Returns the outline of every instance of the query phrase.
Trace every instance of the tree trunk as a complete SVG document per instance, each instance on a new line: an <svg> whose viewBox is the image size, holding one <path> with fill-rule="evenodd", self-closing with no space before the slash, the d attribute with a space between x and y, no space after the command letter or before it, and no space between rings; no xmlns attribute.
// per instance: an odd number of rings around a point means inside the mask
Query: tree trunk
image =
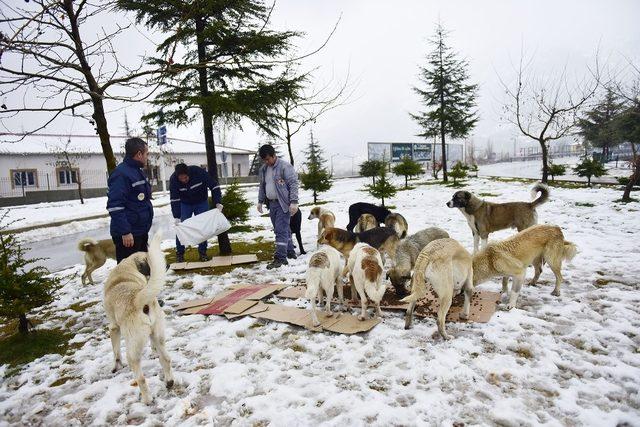
<svg viewBox="0 0 640 427"><path fill-rule="evenodd" d="M315 190L314 189L313 196L314 200L314 204L318 203L317 202L317 194Z"/></svg>
<svg viewBox="0 0 640 427"><path fill-rule="evenodd" d="M639 181L640 177L640 156L636 154L635 146L632 142L633 157L634 161L633 162L634 171L630 178L626 186L623 194L622 201L627 202L631 201L631 196L630 198L631 191L634 185Z"/></svg>
<svg viewBox="0 0 640 427"><path fill-rule="evenodd" d="M383 207L385 207L384 198L384 196L381 196L382 206Z"/></svg>
<svg viewBox="0 0 640 427"><path fill-rule="evenodd" d="M208 173L219 183L219 179L217 171L217 165L213 129L213 114L207 104L203 103L201 106L203 121L203 130L205 141ZM200 64L206 63L206 47L203 34L204 28L204 23L201 18L196 18L196 27L198 58ZM198 67L200 94L204 97L209 95L207 68L206 66ZM219 251L221 255L228 255L232 253L232 249L227 232L218 235ZM212 200L213 198L213 190L212 193Z"/></svg>
<svg viewBox="0 0 640 427"><path fill-rule="evenodd" d="M588 187L591 188L591 181L590 183L591 179L591 175L589 175L587 176L588 182Z"/></svg>
<svg viewBox="0 0 640 427"><path fill-rule="evenodd" d="M107 167L107 171L110 173L116 168L116 161L110 142L110 138L103 103L101 98L92 96L92 103L94 108L94 112L92 116L96 125L96 130L99 136L102 149L105 159Z"/></svg>
<svg viewBox="0 0 640 427"><path fill-rule="evenodd" d="M541 147L542 155L542 177L541 182L545 184L548 182L548 177L549 173L548 166L548 154L546 145L546 141L542 138L539 142Z"/></svg>
<svg viewBox="0 0 640 427"><path fill-rule="evenodd" d="M25 334L28 333L29 329L29 322L26 316L26 314L22 313L20 314L19 315L19 325L18 329L19 333Z"/></svg>
<svg viewBox="0 0 640 427"><path fill-rule="evenodd" d="M287 142L286 140L287 144L288 151L290 158L290 162L293 167L294 163L294 159L292 151L291 142L291 137L287 132L287 138L286 136Z"/></svg>
<svg viewBox="0 0 640 427"><path fill-rule="evenodd" d="M409 176L405 175L405 189L409 188L408 187L408 177Z"/></svg>

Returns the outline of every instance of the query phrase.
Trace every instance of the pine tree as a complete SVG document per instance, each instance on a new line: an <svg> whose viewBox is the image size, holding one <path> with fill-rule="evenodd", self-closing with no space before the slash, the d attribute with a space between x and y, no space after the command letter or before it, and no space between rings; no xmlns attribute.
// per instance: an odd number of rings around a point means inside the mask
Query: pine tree
<svg viewBox="0 0 640 427"><path fill-rule="evenodd" d="M125 135L129 138L133 136L133 133L128 121L128 118L125 110L124 117L124 127Z"/></svg>
<svg viewBox="0 0 640 427"><path fill-rule="evenodd" d="M443 180L447 182L446 149L445 139L447 135L453 138L463 138L473 129L478 119L475 109L476 101L477 85L467 83L468 79L468 63L464 60L458 59L453 51L446 43L446 32L440 23L438 24L435 37L431 40L434 50L427 56L428 66L424 68L420 68L421 76L420 80L426 85L425 89L414 87L414 91L420 96L427 111L411 115L423 130L419 135L427 139L438 136L441 140Z"/></svg>
<svg viewBox="0 0 640 427"><path fill-rule="evenodd" d="M223 210L226 217L233 225L235 225L245 222L249 219L249 209L252 205L246 198L244 193L240 188L236 179L226 188L225 194L222 196L221 203L224 206Z"/></svg>
<svg viewBox="0 0 640 427"><path fill-rule="evenodd" d="M607 172L601 162L592 158L585 158L582 162L577 165L573 169L576 174L581 177L586 177L588 181L588 186L591 187L591 177L599 177L605 175Z"/></svg>
<svg viewBox="0 0 640 427"><path fill-rule="evenodd" d="M405 156L402 161L393 167L393 173L397 175L405 177L405 189L408 188L408 179L410 176L414 176L424 173L420 164L409 157Z"/></svg>
<svg viewBox="0 0 640 427"><path fill-rule="evenodd" d="M595 147L602 149L602 161L606 161L609 156L610 149L622 142L616 131L615 123L615 119L622 111L624 106L615 93L611 88L607 88L604 98L592 109L586 112L584 117L578 121L579 133L584 139L588 143Z"/></svg>
<svg viewBox="0 0 640 427"><path fill-rule="evenodd" d="M549 165L549 169L548 172L550 176L551 174L552 181L555 181L555 176L562 176L566 174L566 165L560 164L553 164L553 163Z"/></svg>
<svg viewBox="0 0 640 427"><path fill-rule="evenodd" d="M397 188L387 180L387 176L386 167L381 171L375 184L368 185L365 187L372 196L376 198L380 198L382 203L383 208L385 205L385 198L390 198L394 196L397 192Z"/></svg>
<svg viewBox="0 0 640 427"><path fill-rule="evenodd" d="M17 318L19 322L18 329L20 333L28 333L30 323L27 317L28 312L35 308L45 305L53 301L54 292L60 287L60 279L50 276L50 272L46 268L39 266L30 269L26 267L38 259L25 259L25 251L20 244L14 234L6 231L7 226L0 226L0 277L0 317L7 319ZM0 219L0 223L4 221L4 216Z"/></svg>
<svg viewBox="0 0 640 427"><path fill-rule="evenodd" d="M454 180L454 187L457 183L458 178L459 179L463 179L467 177L467 170L459 160L454 166L450 173L450 175Z"/></svg>
<svg viewBox="0 0 640 427"><path fill-rule="evenodd" d="M631 106L627 108L617 116L613 125L618 138L630 143L632 150L632 158L631 160L633 172L626 183L622 201L627 202L632 200L630 196L633 186L640 181L640 155L637 151L637 145L640 144L640 99L636 99Z"/></svg>
<svg viewBox="0 0 640 427"><path fill-rule="evenodd" d="M275 128L278 118L275 106L284 98L291 95L295 82L283 76L273 77L278 58L287 53L297 33L288 31L273 31L268 28L271 9L258 0L117 0L119 9L134 12L137 22L169 35L156 48L162 57L152 60L156 64L166 66L168 70L158 81L160 92L152 102L159 109L143 117L180 126L192 123L198 115L202 118L208 173L217 180L217 167L213 127L214 121L239 126L242 119L249 119L268 135L275 136L271 129ZM227 233L222 233L218 238L221 255L232 253ZM178 45L185 52L181 57L175 57Z"/></svg>
<svg viewBox="0 0 640 427"><path fill-rule="evenodd" d="M378 160L368 160L364 162L360 165L359 175L366 177L372 177L373 182L374 186L376 182L376 177L378 176L385 170L386 164L384 161Z"/></svg>
<svg viewBox="0 0 640 427"><path fill-rule="evenodd" d="M300 181L303 189L313 191L314 204L317 203L317 199L318 193L327 192L332 186L331 175L326 166L326 159L324 159L322 150L314 139L312 131L310 134L310 140L308 148L305 152L306 156L306 160L304 164L306 171L300 174Z"/></svg>

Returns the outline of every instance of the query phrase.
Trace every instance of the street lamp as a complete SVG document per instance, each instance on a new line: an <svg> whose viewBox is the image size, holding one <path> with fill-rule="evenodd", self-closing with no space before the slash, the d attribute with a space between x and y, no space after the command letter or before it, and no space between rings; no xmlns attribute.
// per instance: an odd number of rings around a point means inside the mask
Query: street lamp
<svg viewBox="0 0 640 427"><path fill-rule="evenodd" d="M352 165L351 172L351 176L354 176L354 160L356 156L354 155L346 155L345 157L351 158Z"/></svg>

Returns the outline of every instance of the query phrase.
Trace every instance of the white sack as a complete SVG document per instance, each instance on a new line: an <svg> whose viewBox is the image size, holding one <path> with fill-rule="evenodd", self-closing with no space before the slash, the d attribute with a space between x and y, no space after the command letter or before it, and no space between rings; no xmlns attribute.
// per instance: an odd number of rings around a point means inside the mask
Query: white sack
<svg viewBox="0 0 640 427"><path fill-rule="evenodd" d="M231 226L229 222L222 212L215 208L208 211L190 218L176 225L176 234L182 245L189 246L196 245L228 230Z"/></svg>

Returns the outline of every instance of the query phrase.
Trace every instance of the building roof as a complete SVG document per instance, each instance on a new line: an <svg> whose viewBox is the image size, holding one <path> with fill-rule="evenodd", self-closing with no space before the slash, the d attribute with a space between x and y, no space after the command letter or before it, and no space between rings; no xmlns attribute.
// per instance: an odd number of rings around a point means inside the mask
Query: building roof
<svg viewBox="0 0 640 427"><path fill-rule="evenodd" d="M0 155L17 154L29 155L36 154L48 154L62 151L69 140L68 152L88 154L102 154L100 141L97 135L74 135L52 134L36 134L24 136L17 134L0 134ZM163 147L166 152L177 154L202 154L206 152L204 142L172 138L168 138L168 143ZM124 153L124 144L127 136L110 136L111 144L114 153L119 154ZM254 155L255 151L232 147L228 147L216 145L216 153L225 152L231 154L241 154ZM149 141L149 148L152 153L160 151L154 137L153 141Z"/></svg>

